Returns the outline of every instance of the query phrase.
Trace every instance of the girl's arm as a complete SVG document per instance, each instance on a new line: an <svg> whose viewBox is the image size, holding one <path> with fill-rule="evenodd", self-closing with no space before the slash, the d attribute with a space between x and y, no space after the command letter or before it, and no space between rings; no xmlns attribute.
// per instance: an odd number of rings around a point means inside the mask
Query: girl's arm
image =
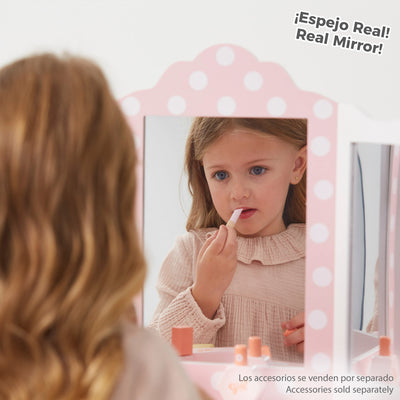
<svg viewBox="0 0 400 400"><path fill-rule="evenodd" d="M215 343L216 332L225 324L225 316L222 304L219 306L213 319L207 318L193 297L192 290L194 284L195 268L199 253L203 245L201 240L194 232L190 232L177 239L175 246L165 259L160 272L157 287L160 297L160 301L154 314L150 327L155 330L168 341L171 341L171 331L173 326L192 326L194 330L194 343Z"/></svg>
<svg viewBox="0 0 400 400"><path fill-rule="evenodd" d="M192 289L192 294L203 313L207 318L212 319L217 311L224 293L231 282L237 266L237 250L236 231L232 228L222 225L217 232L205 242L199 253L197 264L197 271L196 280Z"/></svg>

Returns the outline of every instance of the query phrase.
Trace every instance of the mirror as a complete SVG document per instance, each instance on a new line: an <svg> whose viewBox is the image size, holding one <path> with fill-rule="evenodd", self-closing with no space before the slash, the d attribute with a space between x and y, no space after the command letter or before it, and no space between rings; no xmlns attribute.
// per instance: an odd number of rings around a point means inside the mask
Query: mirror
<svg viewBox="0 0 400 400"><path fill-rule="evenodd" d="M305 230L302 224L301 227L290 228L285 235L275 239L270 237L266 240L242 238L238 239L239 248L246 243L247 248L238 253L239 265L222 301L223 307L227 316L226 326L236 320L236 316L232 311L230 302L235 301L239 310L242 304L249 303L251 318L241 317L242 325L229 328L243 331L246 341L248 336L259 335L270 345L272 354L278 360L302 361L302 356L292 347L283 346L283 332L280 324L285 315L288 320L304 310L305 274ZM170 250L174 247L176 239L186 233L186 222L192 200L187 188L187 177L183 175L185 145L192 121L191 117L155 116L145 116L144 128L144 245L148 266L148 275L143 295L144 301L144 325L149 324L159 301L156 286L160 269ZM252 151L260 155L257 159L265 171L260 176L265 188L273 178L272 191L276 186L280 187L283 178L279 174L287 174L287 162L278 160L276 154L270 150L260 153L253 146ZM305 121L299 126L292 123L285 125L285 119L266 118L269 122L266 129L278 130L276 126L289 132L296 129L307 134ZM261 206L277 200L270 199L264 189L261 193L266 197L262 202L256 197L260 195L260 186L255 187L255 173L246 183L256 192L251 197L249 205ZM266 329L258 327L252 319L264 318L267 309L272 322L268 323L268 317L265 324ZM281 151L285 160L292 151L282 150L273 142L268 142L268 149L272 146L277 151ZM255 168L253 164L248 164L249 157L254 160L252 155L246 155L245 171ZM270 256L260 256L263 248L266 253L271 252ZM248 280L244 290L240 278ZM237 152L239 159L244 150L241 146ZM223 161L224 165L244 165ZM248 222L250 229L254 229L255 222ZM290 250L289 245L298 246L298 250ZM191 285L194 279L190 275L190 282L185 289ZM301 235L302 241L296 239L294 235ZM257 288L264 294L256 295ZM233 346L234 342L222 345ZM250 258L254 246L253 256L258 258ZM175 272L171 268L169 277ZM303 172L296 172L300 174L299 183ZM221 162L219 153L217 163ZM278 285L281 289L275 290Z"/></svg>
<svg viewBox="0 0 400 400"><path fill-rule="evenodd" d="M186 306L186 310L196 316L185 320L185 313L180 311L169 314L168 323L161 326L162 335L168 335L164 326L172 327L170 320L174 317L181 324L195 324L206 315L211 321L206 324L218 326L214 332L198 328L195 344L202 343L199 338L209 335L214 346L230 346L247 341L248 337L256 335L262 337L263 343L269 345L274 359L280 361L303 362L303 357L294 346L285 346L281 322L291 319L304 311L305 273L305 224L305 193L298 190L305 187L303 176L306 166L306 147L300 152L283 140L277 140L273 134L296 135L296 140L306 146L307 128L306 119L265 118L260 120L248 118L242 128L272 133L253 135L238 133L222 137L226 142L214 157L209 172L205 160L205 170L210 176L218 171L230 176L227 180L208 178L223 201L225 209L242 205L256 208L245 210L238 224L238 249L234 276L229 278L216 318L196 311L199 307ZM185 143L192 122L190 117L145 116L144 137L144 246L148 263L148 277L144 291L144 324L149 324L160 300L170 303L176 297L182 298L195 281L196 257L207 237L205 229L199 229L188 235L185 228L192 201L187 189L187 177L183 176ZM277 223L277 214L283 211L290 179L293 185L289 189L294 199L285 213L291 225L285 231L282 219ZM160 299L156 290L160 269L172 248L175 259L168 264ZM179 251L175 241L185 235L186 240L184 249L180 243ZM186 303L181 300L179 304L180 309L194 299L190 296ZM233 182L228 191L225 187L231 176ZM213 221L209 226L215 229L221 223ZM205 292L207 296L211 285L209 281ZM212 135L214 128L207 130L207 135ZM258 238L245 238L257 233ZM218 260L215 266L214 261L209 266L218 267ZM186 253L186 262L180 262ZM224 267L230 267L224 259ZM238 197L233 201L234 192ZM226 222L230 216L224 216ZM230 147L231 142L237 143ZM257 146L262 146L261 152Z"/></svg>
<svg viewBox="0 0 400 400"><path fill-rule="evenodd" d="M398 367L400 371L400 311L400 289L398 285L400 284L400 220L400 187L399 183L400 169L400 146L394 146L393 155L393 172L392 189L391 194L395 197L396 201L393 202L392 210L395 216L392 223L391 219L390 229L394 225L394 237L390 244L394 255L390 254L389 259L389 322L392 322L392 326L389 330L390 336L394 338L393 343L393 352L397 355Z"/></svg>
<svg viewBox="0 0 400 400"><path fill-rule="evenodd" d="M353 330L352 355L353 360L378 345L378 337L382 335L388 335L388 313L389 297L388 283L390 263L394 262L391 258L390 239L395 230L395 214L391 213L394 192L398 193L393 186L395 172L393 168L394 146L374 143L352 143L352 187L351 224L351 298L352 302L351 325Z"/></svg>
<svg viewBox="0 0 400 400"><path fill-rule="evenodd" d="M143 169L145 161L144 147L146 118L156 116L189 118L194 115L276 118L306 118L309 144L307 180L307 224L309 232L306 239L307 246L305 324L307 340L304 357L304 367L319 373L331 372L336 355L333 350L335 338L333 322L335 290L334 268L335 238L335 202L336 180L335 168L336 162L336 141L338 129L338 104L318 94L301 90L296 87L288 73L279 64L260 61L245 49L234 45L223 44L210 47L198 55L194 60L175 63L168 68L154 88L131 93L121 99L121 106L133 130L139 155L137 203L137 219L140 230L144 233L143 218ZM146 322L150 317L146 303L152 295L137 299L138 321L144 323L142 305L147 315ZM153 262L153 249L163 245L174 239L168 235L151 244L149 262ZM167 145L158 147L160 153L166 154L172 147L167 139ZM149 271L146 287L150 287L153 272ZM157 191L162 197L167 194ZM327 214L326 209L334 210ZM324 341L319 340L323 335Z"/></svg>

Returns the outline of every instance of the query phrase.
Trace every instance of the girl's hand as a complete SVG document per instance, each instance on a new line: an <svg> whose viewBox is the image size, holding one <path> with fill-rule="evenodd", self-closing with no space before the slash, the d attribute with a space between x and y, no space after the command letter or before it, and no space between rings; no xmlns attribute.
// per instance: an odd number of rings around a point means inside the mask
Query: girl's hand
<svg viewBox="0 0 400 400"><path fill-rule="evenodd" d="M292 320L282 322L281 325L282 329L285 330L284 335L285 336L284 340L284 344L288 346L292 346L292 345L296 346L296 350L300 353L304 353L304 312L301 312L291 319ZM293 330L293 332L290 332L286 337L285 332L290 331Z"/></svg>
<svg viewBox="0 0 400 400"><path fill-rule="evenodd" d="M225 291L231 282L237 266L237 248L236 233L235 229L221 225L219 229L214 235L207 239L199 253L197 261L197 273L196 280L192 289L192 294L203 313L207 318L212 319L220 303L222 297Z"/></svg>

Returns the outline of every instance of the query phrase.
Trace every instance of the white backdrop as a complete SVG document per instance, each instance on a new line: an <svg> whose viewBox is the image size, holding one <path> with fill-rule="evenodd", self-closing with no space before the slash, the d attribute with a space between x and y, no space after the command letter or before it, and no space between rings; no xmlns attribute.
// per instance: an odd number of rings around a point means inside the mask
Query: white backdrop
<svg viewBox="0 0 400 400"><path fill-rule="evenodd" d="M369 0L338 0L329 3L316 0L288 0L277 3L266 0L168 0L0 0L0 66L25 55L43 51L66 52L87 56L95 60L104 69L117 99L131 92L153 87L167 68L176 61L190 61L207 48L215 44L228 43L244 47L263 62L269 61L278 63L288 71L296 85L301 89L319 93L340 103L353 104L369 116L379 119L400 119L400 51L400 6L398 0L373 1ZM333 19L337 17L350 22L360 20L373 27L390 26L390 37L382 40L385 46L381 55L364 53L317 43L310 43L294 39L297 27L294 23L295 15L301 11Z"/></svg>
<svg viewBox="0 0 400 400"><path fill-rule="evenodd" d="M145 118L145 137L144 178L144 245L148 269L143 294L144 305L143 312L144 324L149 325L159 300L156 285L160 268L166 256L173 246L177 237L185 233L186 220L190 210L191 200L187 184L187 176L184 172L184 151L186 139L193 118L180 116L150 116Z"/></svg>
<svg viewBox="0 0 400 400"><path fill-rule="evenodd" d="M133 91L152 88L168 66L177 61L191 60L211 45L229 43L244 47L262 61L272 61L282 65L301 89L316 92L342 103L354 104L370 116L381 119L400 117L400 80L398 74L400 67L400 21L400 3L396 0L337 0L333 2L324 2L316 0L288 0L279 2L264 0L168 0L0 0L0 66L18 57L34 52L49 51L78 53L93 58L102 66L111 82L115 95L121 97ZM300 11L307 11L311 14L333 19L337 17L350 22L358 20L374 27L387 26L391 28L389 39L383 39L384 49L381 55L358 52L331 46L295 40L296 26L294 22L295 14Z"/></svg>

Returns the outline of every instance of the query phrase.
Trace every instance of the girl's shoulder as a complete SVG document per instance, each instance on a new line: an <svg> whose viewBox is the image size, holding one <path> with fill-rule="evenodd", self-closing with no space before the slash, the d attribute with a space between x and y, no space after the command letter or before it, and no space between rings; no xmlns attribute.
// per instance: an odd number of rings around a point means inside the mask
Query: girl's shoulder
<svg viewBox="0 0 400 400"><path fill-rule="evenodd" d="M196 229L188 231L179 235L175 238L173 247L170 252L176 255L184 257L189 257L194 254L198 253L206 240L211 235L216 231L216 228L207 228L203 229Z"/></svg>
<svg viewBox="0 0 400 400"><path fill-rule="evenodd" d="M114 393L113 400L123 400L133 398L147 399L162 398L173 400L177 398L188 399L198 399L197 394L183 370L175 353L170 346L154 332L147 328L137 326L128 321L123 321L122 326L122 338L124 353L125 365ZM153 384L157 381L157 385Z"/></svg>

